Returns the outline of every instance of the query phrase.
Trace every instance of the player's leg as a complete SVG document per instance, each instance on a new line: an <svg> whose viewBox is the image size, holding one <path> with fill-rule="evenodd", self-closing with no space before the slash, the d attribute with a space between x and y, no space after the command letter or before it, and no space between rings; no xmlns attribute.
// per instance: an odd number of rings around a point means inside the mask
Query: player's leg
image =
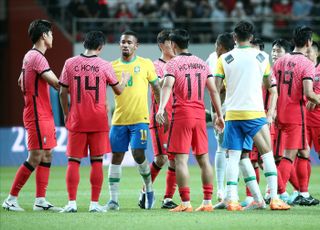
<svg viewBox="0 0 320 230"><path fill-rule="evenodd" d="M61 212L69 213L70 212L77 212L77 202L76 204L78 186L80 181L80 172L79 174L81 160L83 157L87 157L87 150L88 146L87 141L87 133L73 132L69 130L68 135L67 151L66 153L68 157L68 162L66 174L66 184L68 195L68 203Z"/></svg>
<svg viewBox="0 0 320 230"><path fill-rule="evenodd" d="M168 169L166 174L166 178L165 193L163 202L161 208L171 209L177 207L177 204L172 201L175 192L177 183L176 184L176 179L175 164L174 155L169 153L168 155L169 161Z"/></svg>
<svg viewBox="0 0 320 230"><path fill-rule="evenodd" d="M222 146L223 138L223 134L216 134L217 144L218 144L217 151L215 155L215 173L217 184L217 197L218 201L222 201L224 197L225 183L224 178L225 180L226 161L226 148L225 150Z"/></svg>
<svg viewBox="0 0 320 230"><path fill-rule="evenodd" d="M291 207L287 205L279 199L277 193L278 189L277 180L277 170L274 159L273 152L271 147L271 143L269 127L266 123L265 119L254 119L253 122L255 128L251 132L251 136L254 136L254 141L258 149L264 164L264 173L266 177L267 183L270 190L270 195L271 199L270 208L273 210L286 210Z"/></svg>
<svg viewBox="0 0 320 230"><path fill-rule="evenodd" d="M121 164L125 155L125 152L128 151L129 139L129 130L127 126L112 126L109 134L111 147L112 151L112 158L111 163L109 166L108 180L109 188L110 199L106 206L108 210L119 210L119 200L118 202L119 194L119 188L122 171Z"/></svg>

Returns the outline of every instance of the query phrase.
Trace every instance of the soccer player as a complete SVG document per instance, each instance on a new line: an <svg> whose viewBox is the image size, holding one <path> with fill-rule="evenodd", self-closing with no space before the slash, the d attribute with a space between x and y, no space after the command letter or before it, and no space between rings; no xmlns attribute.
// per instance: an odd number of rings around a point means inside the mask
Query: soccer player
<svg viewBox="0 0 320 230"><path fill-rule="evenodd" d="M172 91L174 98L172 121L170 128L168 144L168 152L175 155L176 177L180 195L182 201L180 205L169 211L176 212L189 212L193 211L190 201L190 189L188 185L189 176L188 163L190 145L201 169L201 175L204 198L201 206L195 211L212 211L213 209L211 201L213 189L212 181L213 177L212 168L209 161L208 150L208 143L205 118L204 93L205 86L207 86L212 101L217 112L217 119L216 124L221 132L224 127L223 116L221 110L220 97L215 87L213 78L208 67L204 61L188 52L189 38L187 30L177 29L170 34L170 38L174 52L177 56L172 59L167 63L164 83L161 92L161 98L159 108L156 117L158 123L163 124L165 120L164 112Z"/></svg>
<svg viewBox="0 0 320 230"><path fill-rule="evenodd" d="M169 132L165 132L164 127L157 124L155 118L157 110L159 105L155 99L154 95L152 93L152 100L150 118L150 123L149 127L153 146L153 151L155 156L153 161L150 165L151 174L152 182L154 182L162 167L169 161L169 164L166 176L166 186L164 198L161 208L171 209L177 206L172 199L175 192L176 186L176 180L174 160L174 155L167 153L167 148L168 136ZM157 37L157 41L159 48L161 52L161 57L153 62L154 64L157 75L158 76L160 85L163 85L165 66L168 61L174 57L174 55L169 38L170 30L164 30L159 33ZM173 98L171 96L168 103L166 107L166 111L168 115L168 123L170 124L171 119ZM144 206L144 203L142 202L139 207Z"/></svg>
<svg viewBox="0 0 320 230"><path fill-rule="evenodd" d="M223 133L219 133L216 129L215 131L214 129L217 142L217 150L215 156L215 173L217 184L217 197L218 201L222 201L224 197L224 190L225 190L224 186L225 186L224 182L226 163L226 150L222 147L223 137ZM233 37L231 33L226 32L218 35L216 42L216 51L209 56L206 62L208 65L212 74L214 74L216 66L217 58L223 54L233 49L235 44L234 43ZM214 124L217 117L213 105L212 107L211 113L213 124ZM223 86L221 90L221 103L223 103L225 98L225 87ZM222 107L223 114L225 114L224 108L226 104L223 104Z"/></svg>
<svg viewBox="0 0 320 230"><path fill-rule="evenodd" d="M128 146L130 143L133 157L138 166L139 172L143 180L146 191L145 200L145 208L148 209L152 208L154 203L154 195L149 164L145 156L145 150L147 146L148 126L149 122L148 101L148 85L151 85L156 100L159 101L160 88L158 78L153 64L150 59L146 59L136 55L136 51L138 47L138 41L137 34L132 31L124 31L120 38L120 47L122 54L120 58L112 62L113 67L119 80L123 71L129 72L131 76L127 84L126 89L122 95L115 95L115 109L112 120L112 127L110 133L110 139L112 151L112 160L109 169L109 177L110 199L107 205L108 210L119 210L118 195L119 197L119 186L121 175L121 165L126 151L128 151ZM144 195L140 194L140 201Z"/></svg>
<svg viewBox="0 0 320 230"><path fill-rule="evenodd" d="M234 37L237 47L231 51L220 56L217 63L216 81L217 89L220 89L224 79L226 86L226 126L224 136L223 146L228 150L227 154L228 162L226 171L227 185L227 198L228 204L227 209L231 211L243 210L238 201L238 194L237 189L239 170L239 163L242 169L246 182L254 181L256 186L255 172L249 159L245 158L240 161L241 153L244 141L247 136L252 137L260 153L263 161L265 174L272 198L270 206L272 210L278 210L287 209L291 208L279 199L277 193L277 171L272 152L270 140L270 134L263 105L262 90L261 84L264 82L267 88L272 84L269 78L270 68L269 62L260 51L251 47L250 42L254 33L254 28L252 24L245 21L241 21L235 26L234 33ZM264 204L262 197L258 197L260 200L250 207L262 208Z"/></svg>
<svg viewBox="0 0 320 230"><path fill-rule="evenodd" d="M297 161L297 174L299 182L300 195L293 201L293 204L308 205L314 205L318 203L308 192L308 174L309 148L306 137L306 108L304 96L311 102L316 104L320 104L320 95L315 94L313 90L313 82L315 71L314 63L306 57L307 51L312 46L312 30L308 27L296 27L293 33L293 39L295 47L292 53L285 55L277 60L273 67L273 71L276 77L278 90L277 115L279 134L284 147L284 152L283 157L278 167L282 177L282 180L285 186L290 177L294 161L299 149L299 155Z"/></svg>
<svg viewBox="0 0 320 230"><path fill-rule="evenodd" d="M129 74L123 74L120 84L111 65L112 64L98 57L102 50L105 43L105 39L104 34L100 31L93 31L86 34L85 39L83 44L85 49L83 54L70 58L66 61L60 77L60 100L65 119L66 126L68 130L68 141L67 148L68 164L66 176L66 180L69 202L61 212L77 212L77 206L76 202L78 185L80 180L79 169L81 159L88 156L88 147L90 151L91 171L90 175L91 191L91 200L89 208L89 212L106 212L105 208L98 204L100 194L103 181L103 155L110 152L109 131L106 98L106 89L107 85L111 86L114 92L118 95L122 93L129 78ZM70 94L70 106L68 106L68 94Z"/></svg>
<svg viewBox="0 0 320 230"><path fill-rule="evenodd" d="M17 172L8 197L2 204L3 208L10 211L25 211L19 205L17 199L20 191L29 178L32 172L36 169L36 197L33 209L35 211L60 211L61 209L54 206L45 199L46 195L46 191L48 184L52 155L52 150L56 145L55 126L49 97L49 85L58 90L59 86L57 77L51 70L47 60L44 55L47 50L52 48L53 38L51 22L44 20L35 20L29 25L28 34L33 44L33 48L26 53L23 60L22 69L18 82L23 94L25 104L23 114L23 122L28 134L28 148L29 154L27 159L20 167Z"/></svg>

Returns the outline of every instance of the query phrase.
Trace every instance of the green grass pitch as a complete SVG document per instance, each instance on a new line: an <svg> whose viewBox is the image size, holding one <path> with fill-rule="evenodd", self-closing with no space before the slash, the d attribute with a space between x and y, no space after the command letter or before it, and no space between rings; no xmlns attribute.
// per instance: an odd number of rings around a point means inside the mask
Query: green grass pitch
<svg viewBox="0 0 320 230"><path fill-rule="evenodd" d="M140 177L136 168L123 168L123 174L120 186L120 212L94 213L89 213L88 209L90 198L90 188L89 177L90 167L80 167L81 178L77 197L78 212L68 214L36 212L31 211L34 200L35 188L34 176L33 174L21 192L19 198L19 203L27 211L21 213L9 212L1 209L0 214L0 230L23 229L92 229L96 230L101 229L153 229L231 229L254 229L259 230L266 229L270 230L279 229L283 230L288 229L320 229L320 206L312 207L294 207L288 211L281 211L261 210L237 212L228 212L225 210L216 210L211 213L171 213L160 208L162 197L164 192L165 174L165 169L160 173L154 185L156 193L156 204L154 210L141 210L137 205L137 201L142 182ZM64 206L67 202L67 195L65 181L65 177L66 167L52 167L47 195L48 200L57 206ZM199 170L198 167L192 166L190 170L191 203L195 209L200 205L202 198L202 193ZM6 198L16 171L17 167L0 167L0 193L1 203ZM320 167L313 167L310 185L310 192L315 197L320 198ZM105 204L109 198L107 187L107 167L105 167L105 179L103 189L101 195L100 204ZM240 179L239 192L242 200L244 197L244 183ZM265 185L265 181L262 176L261 187L264 192ZM174 200L179 203L179 197L177 191ZM214 191L213 201L215 204L215 193Z"/></svg>

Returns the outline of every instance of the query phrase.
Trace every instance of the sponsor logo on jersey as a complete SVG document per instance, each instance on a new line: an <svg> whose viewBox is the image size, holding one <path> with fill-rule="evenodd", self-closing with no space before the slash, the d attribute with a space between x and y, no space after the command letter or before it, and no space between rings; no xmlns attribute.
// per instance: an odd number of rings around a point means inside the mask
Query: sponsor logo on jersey
<svg viewBox="0 0 320 230"><path fill-rule="evenodd" d="M227 64L231 63L234 59L232 55L230 53L225 59L225 60L227 63Z"/></svg>
<svg viewBox="0 0 320 230"><path fill-rule="evenodd" d="M259 62L262 63L265 59L264 55L260 53L256 56L256 57Z"/></svg>

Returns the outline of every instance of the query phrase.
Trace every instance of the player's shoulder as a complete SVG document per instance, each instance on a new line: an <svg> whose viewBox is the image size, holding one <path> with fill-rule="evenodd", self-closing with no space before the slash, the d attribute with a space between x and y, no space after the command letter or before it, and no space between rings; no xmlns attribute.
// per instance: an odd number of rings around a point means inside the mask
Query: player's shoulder
<svg viewBox="0 0 320 230"><path fill-rule="evenodd" d="M151 59L142 57L141 56L137 56L136 59L136 61L142 65L144 65L151 66L149 65L153 66L153 63Z"/></svg>

